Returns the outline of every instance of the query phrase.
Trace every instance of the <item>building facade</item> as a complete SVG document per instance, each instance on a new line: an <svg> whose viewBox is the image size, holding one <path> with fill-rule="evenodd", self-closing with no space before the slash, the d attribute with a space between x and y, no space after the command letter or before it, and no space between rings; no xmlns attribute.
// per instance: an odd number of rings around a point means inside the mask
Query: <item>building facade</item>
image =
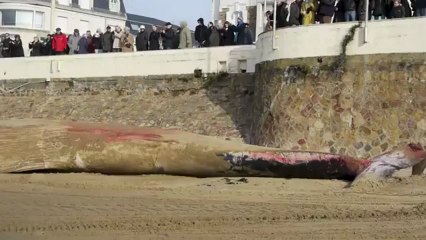
<svg viewBox="0 0 426 240"><path fill-rule="evenodd" d="M227 21L233 24L236 24L238 18L242 18L245 22L249 23L252 30L257 35L263 32L265 25L265 15L266 11L273 9L274 0L212 0L212 19L216 24L221 25L226 21Z"/></svg>
<svg viewBox="0 0 426 240"><path fill-rule="evenodd" d="M56 7L54 13L55 22L52 26L60 27L65 34L71 34L76 27L82 33L90 29L93 33L99 28L103 30L108 26L125 26L126 20L126 15L123 0L56 0ZM12 36L19 33L23 41L25 55L29 55L28 47L28 43L32 41L35 36L43 37L51 32L51 0L0 0L0 34L8 33Z"/></svg>

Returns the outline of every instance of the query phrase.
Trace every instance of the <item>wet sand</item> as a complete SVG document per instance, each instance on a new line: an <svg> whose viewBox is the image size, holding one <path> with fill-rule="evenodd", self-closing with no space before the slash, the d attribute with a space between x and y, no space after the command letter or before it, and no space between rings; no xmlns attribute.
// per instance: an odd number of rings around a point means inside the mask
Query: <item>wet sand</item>
<svg viewBox="0 0 426 240"><path fill-rule="evenodd" d="M0 175L0 239L183 239L426 239L426 176L406 177L407 172L398 177L384 182L372 183L366 182L352 188L347 188L348 182L333 180L278 179L258 178L239 179L213 178L203 179L167 176L109 176L93 174L50 174Z"/></svg>

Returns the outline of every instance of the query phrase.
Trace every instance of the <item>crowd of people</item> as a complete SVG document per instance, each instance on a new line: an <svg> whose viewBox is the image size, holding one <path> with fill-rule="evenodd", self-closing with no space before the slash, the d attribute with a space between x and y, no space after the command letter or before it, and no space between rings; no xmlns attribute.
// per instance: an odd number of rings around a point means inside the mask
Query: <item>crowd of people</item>
<svg viewBox="0 0 426 240"><path fill-rule="evenodd" d="M33 42L29 42L30 56L66 55L79 54L142 51L166 49L181 49L197 47L209 47L234 45L253 44L253 34L248 25L240 17L236 26L226 21L223 27L218 28L211 22L206 26L203 18L200 18L194 33L195 43L193 45L193 36L186 22L182 22L178 28L174 29L172 24L168 22L163 26L152 26L152 31L148 32L145 26L141 24L138 34L134 37L130 32L130 28L126 27L123 29L117 25L112 29L109 25L104 33L100 28L93 35L90 30L82 34L78 29L74 29L73 34L69 35L62 33L61 29L57 28L55 34L48 34L44 40L34 36ZM19 35L15 35L13 41L9 34L5 34L1 40L0 52L2 57L24 57L23 44Z"/></svg>
<svg viewBox="0 0 426 240"><path fill-rule="evenodd" d="M61 29L57 28L55 34L49 34L43 39L36 38L28 45L32 56L99 53L120 52L128 52L166 49L180 49L196 47L209 47L254 44L254 35L248 23L244 22L240 17L235 25L227 21L221 26L216 26L211 22L205 25L203 18L199 18L194 34L195 41L194 45L192 34L186 22L181 22L180 26L174 29L170 21L163 26L152 26L152 31L148 32L142 24L136 36L131 35L129 27L122 28L118 26L113 28L109 25L104 33L100 28L93 35L90 30L80 35L79 29L75 29L73 33L68 36L62 33ZM276 18L276 28L323 23L361 21L365 20L365 0L278 0L275 19L272 11L266 11L265 31L272 30ZM373 20L410 17L415 16L426 16L426 0L369 0L368 19ZM0 57L24 57L22 38L16 34L12 40L9 34L5 34L0 40Z"/></svg>
<svg viewBox="0 0 426 240"><path fill-rule="evenodd" d="M356 21L364 21L366 17L365 0L279 0L276 11L276 26L277 28L320 23L345 22ZM369 0L368 20L375 20L421 16L426 16L426 0ZM272 11L268 11L266 14L267 21L266 30L270 30L273 28L274 18Z"/></svg>

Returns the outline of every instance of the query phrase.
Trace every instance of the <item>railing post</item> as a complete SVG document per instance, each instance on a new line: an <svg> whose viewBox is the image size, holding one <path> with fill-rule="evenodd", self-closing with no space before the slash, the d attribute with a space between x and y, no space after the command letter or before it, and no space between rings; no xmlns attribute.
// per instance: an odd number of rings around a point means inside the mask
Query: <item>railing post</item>
<svg viewBox="0 0 426 240"><path fill-rule="evenodd" d="M369 12L369 0L365 0L365 17L364 34L364 43L367 43L368 41L368 33L367 28L368 28Z"/></svg>
<svg viewBox="0 0 426 240"><path fill-rule="evenodd" d="M276 46L276 33L277 17L277 0L274 0L274 4L273 17L274 15L273 24L273 31L272 42L272 46L273 50L277 50L278 48Z"/></svg>

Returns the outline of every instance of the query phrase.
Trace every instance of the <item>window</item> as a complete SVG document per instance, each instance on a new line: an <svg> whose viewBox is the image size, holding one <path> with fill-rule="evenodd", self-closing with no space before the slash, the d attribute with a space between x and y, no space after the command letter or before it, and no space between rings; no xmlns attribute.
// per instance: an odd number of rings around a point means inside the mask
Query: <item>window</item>
<svg viewBox="0 0 426 240"><path fill-rule="evenodd" d="M63 5L69 6L70 4L70 0L57 0L58 4Z"/></svg>
<svg viewBox="0 0 426 240"><path fill-rule="evenodd" d="M12 26L16 25L16 10L2 10L2 19L1 21L2 25L7 26Z"/></svg>
<svg viewBox="0 0 426 240"><path fill-rule="evenodd" d="M44 13L42 12L35 12L34 19L34 28L41 29L44 27Z"/></svg>
<svg viewBox="0 0 426 240"><path fill-rule="evenodd" d="M17 10L9 9L3 9L5 10L0 10L0 25L7 26L14 26L26 28L30 28L43 29L44 25L44 14L43 12L33 11Z"/></svg>
<svg viewBox="0 0 426 240"><path fill-rule="evenodd" d="M62 29L60 30L64 33L69 33L68 30L68 19L67 17L57 16L57 22L56 20L57 26L58 27Z"/></svg>
<svg viewBox="0 0 426 240"><path fill-rule="evenodd" d="M136 24L131 24L131 29L134 30L139 30L139 26Z"/></svg>
<svg viewBox="0 0 426 240"><path fill-rule="evenodd" d="M94 0L94 4L93 2L94 8L109 10L109 0Z"/></svg>
<svg viewBox="0 0 426 240"><path fill-rule="evenodd" d="M86 33L87 30L90 30L89 25L89 21L84 20L80 20L80 28L79 26L80 33Z"/></svg>
<svg viewBox="0 0 426 240"><path fill-rule="evenodd" d="M90 1L88 0L79 0L79 4L80 8L85 9L90 9Z"/></svg>
<svg viewBox="0 0 426 240"><path fill-rule="evenodd" d="M120 12L120 4L119 0L109 0L109 10L113 12Z"/></svg>
<svg viewBox="0 0 426 240"><path fill-rule="evenodd" d="M32 28L33 26L33 11L23 11L17 10L16 13L16 26L23 27Z"/></svg>

